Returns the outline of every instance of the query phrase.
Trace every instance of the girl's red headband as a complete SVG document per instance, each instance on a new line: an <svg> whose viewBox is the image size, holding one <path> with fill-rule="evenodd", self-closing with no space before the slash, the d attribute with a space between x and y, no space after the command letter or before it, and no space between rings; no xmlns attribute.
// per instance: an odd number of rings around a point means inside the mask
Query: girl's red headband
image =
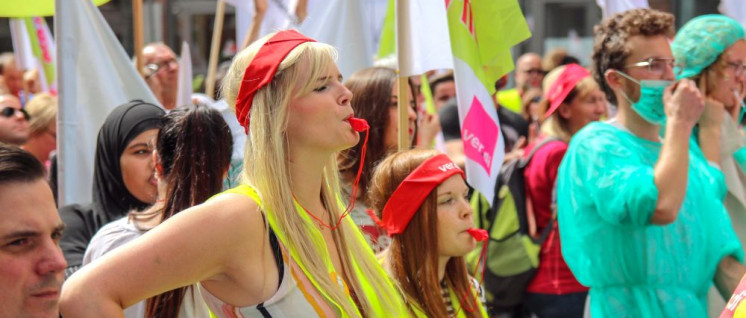
<svg viewBox="0 0 746 318"><path fill-rule="evenodd" d="M239 122L245 129L248 135L249 124L250 120L249 116L254 94L261 88L271 82L280 64L284 59L294 48L303 43L316 41L303 35L295 30L285 30L277 33L266 42L262 46L246 69L241 83L236 101L236 115Z"/></svg>
<svg viewBox="0 0 746 318"><path fill-rule="evenodd" d="M439 154L427 160L421 164L404 179L393 193L384 207L382 214L382 220L378 218L372 210L367 210L371 217L379 226L386 230L389 235L398 234L403 232L414 215L427 197L438 185L451 176L457 174L461 174L462 178L465 178L464 172L444 154Z"/></svg>

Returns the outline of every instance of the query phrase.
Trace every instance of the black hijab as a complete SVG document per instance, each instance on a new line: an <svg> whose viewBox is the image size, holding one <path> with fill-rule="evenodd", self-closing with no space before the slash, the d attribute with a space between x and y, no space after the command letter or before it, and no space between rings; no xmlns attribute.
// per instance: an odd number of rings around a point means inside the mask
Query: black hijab
<svg viewBox="0 0 746 318"><path fill-rule="evenodd" d="M66 278L81 266L84 254L91 239L101 227L108 223L124 216L131 210L140 210L145 208L150 204L139 201L127 189L123 180L120 164L120 158L130 141L146 130L158 128L160 119L166 113L161 107L138 100L136 100L117 107L110 113L99 131L94 164L94 175L92 197L92 203L88 205L73 204L60 208L60 217L67 226L60 241L60 246L68 263L68 267L65 272Z"/></svg>
<svg viewBox="0 0 746 318"><path fill-rule="evenodd" d="M94 166L94 174L92 194L94 213L104 224L126 215L128 211L144 209L151 204L142 202L133 196L127 189L123 180L120 164L120 159L130 141L146 130L158 128L161 117L166 114L163 109L155 105L138 100L135 100L117 107L109 114L101 128L98 135Z"/></svg>

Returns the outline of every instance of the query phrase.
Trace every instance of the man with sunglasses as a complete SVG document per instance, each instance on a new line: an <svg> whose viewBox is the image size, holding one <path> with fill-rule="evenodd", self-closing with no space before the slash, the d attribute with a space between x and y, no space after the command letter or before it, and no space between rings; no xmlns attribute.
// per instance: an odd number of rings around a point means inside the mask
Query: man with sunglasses
<svg viewBox="0 0 746 318"><path fill-rule="evenodd" d="M144 62L145 74L146 81L153 92L163 107L170 110L176 107L176 103L178 84L179 65L175 53L166 45L162 42L157 42L146 45L143 49L142 54Z"/></svg>
<svg viewBox="0 0 746 318"><path fill-rule="evenodd" d="M592 317L707 317L706 294L713 281L725 295L735 287L743 272L743 250L733 230L722 202L725 192L723 176L711 151L700 149L691 139L693 126L699 122L699 138L719 132L719 124L703 97L693 81L686 79L674 83L674 60L668 40L673 35L674 17L670 14L648 9L636 9L620 13L603 20L594 30L593 75L606 93L607 99L619 107L616 119L589 124L573 137L559 170L557 180L558 220L564 259L580 283L590 287L590 313ZM717 144L719 139L715 138L707 142Z"/></svg>
<svg viewBox="0 0 746 318"><path fill-rule="evenodd" d="M526 91L533 88L541 90L542 82L545 74L541 64L541 58L538 54L529 52L522 55L516 60L516 64L514 76L515 82L515 88L501 91L497 93L498 102L509 110L519 114L522 113L522 99Z"/></svg>
<svg viewBox="0 0 746 318"><path fill-rule="evenodd" d="M20 100L16 97L10 94L0 95L0 142L2 142L14 145L19 146L26 142L29 137L29 116L27 112L22 109Z"/></svg>

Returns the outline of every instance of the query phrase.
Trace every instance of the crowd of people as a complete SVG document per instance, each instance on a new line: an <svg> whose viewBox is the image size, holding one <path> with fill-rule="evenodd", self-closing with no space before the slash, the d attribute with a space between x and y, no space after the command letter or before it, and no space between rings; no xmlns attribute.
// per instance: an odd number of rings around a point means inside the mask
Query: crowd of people
<svg viewBox="0 0 746 318"><path fill-rule="evenodd" d="M274 32L251 43L223 67L217 79L218 101L196 95L191 105L176 105L178 65L175 53L161 42L143 48L144 78L161 105L134 100L115 107L100 128L95 153L91 200L57 207L55 152L57 140L57 98L39 90L34 72L18 70L12 53L0 54L0 312L1 317L339 317L712 317L737 306L740 296L725 305L746 273L743 248L746 241L746 134L742 127L746 89L746 34L739 22L719 14L694 18L676 32L672 14L650 9L635 9L609 16L597 24L590 66L560 49L543 56L531 52L517 57L512 89L506 76L495 83L493 99L505 144L505 162L521 162L530 234L538 245L536 269L517 293L522 301L503 307L493 282L482 280L487 264L512 261L500 253L488 253L493 234L474 222L489 216L477 203L485 198L468 185L453 71L441 70L408 81L409 92L399 92L396 69L384 66L365 68L344 79L336 66L337 50L292 30ZM467 255L478 253L477 267L468 266ZM408 109L407 118L400 118L400 99ZM494 206L506 196L496 192Z"/></svg>

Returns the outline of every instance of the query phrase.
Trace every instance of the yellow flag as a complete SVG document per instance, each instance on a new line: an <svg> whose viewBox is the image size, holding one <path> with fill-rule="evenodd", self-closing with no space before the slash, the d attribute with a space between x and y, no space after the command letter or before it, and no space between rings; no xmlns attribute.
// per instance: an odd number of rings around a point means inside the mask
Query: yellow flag
<svg viewBox="0 0 746 318"><path fill-rule="evenodd" d="M54 15L54 0L19 0L15 1L11 0L0 1L0 17L20 18L38 16L50 16ZM108 0L92 0L95 5L98 6L110 1ZM76 1L80 0L73 0Z"/></svg>

